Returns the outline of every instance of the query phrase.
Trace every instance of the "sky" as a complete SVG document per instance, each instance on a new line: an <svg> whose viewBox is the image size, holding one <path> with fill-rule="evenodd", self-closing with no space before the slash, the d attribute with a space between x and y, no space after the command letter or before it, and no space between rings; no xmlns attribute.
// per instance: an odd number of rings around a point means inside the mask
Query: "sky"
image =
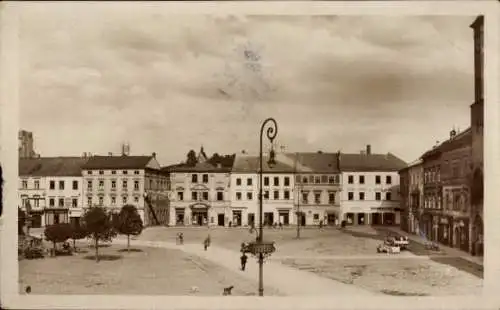
<svg viewBox="0 0 500 310"><path fill-rule="evenodd" d="M155 151L161 165L183 162L189 149L199 150L202 145L208 154L254 153L258 153L260 125L268 117L274 117L278 124L276 150L290 152L358 152L370 143L373 153L392 153L408 162L415 160L438 141L446 140L452 127L464 130L470 125L470 105L473 100L473 65L472 16L429 16L407 17L395 16L173 15L157 6L120 11L119 7L110 8L93 3L85 6L69 6L59 5L26 7L20 14L19 54L20 66L20 127L34 133L36 151L43 156L79 156L84 152L98 154L119 153L123 142L129 143L132 155L148 155Z"/></svg>

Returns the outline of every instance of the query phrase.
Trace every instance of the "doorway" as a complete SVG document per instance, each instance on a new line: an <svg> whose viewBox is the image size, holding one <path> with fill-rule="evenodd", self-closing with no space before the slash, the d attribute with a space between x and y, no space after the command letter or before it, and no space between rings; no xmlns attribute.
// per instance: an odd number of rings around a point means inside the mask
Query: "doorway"
<svg viewBox="0 0 500 310"><path fill-rule="evenodd" d="M207 220L208 216L207 211L193 211L193 225L195 225L202 226L207 224L208 223Z"/></svg>
<svg viewBox="0 0 500 310"><path fill-rule="evenodd" d="M31 217L32 222L31 223L31 227L34 228L40 228L42 227L41 222L42 218L40 214L33 214Z"/></svg>
<svg viewBox="0 0 500 310"><path fill-rule="evenodd" d="M242 224L242 211L240 210L234 210L233 213L233 221L232 226L241 226Z"/></svg>
<svg viewBox="0 0 500 310"><path fill-rule="evenodd" d="M372 213L372 225L380 225L381 223L381 214L377 212L378 213Z"/></svg>
<svg viewBox="0 0 500 310"><path fill-rule="evenodd" d="M289 225L289 212L287 211L280 211L279 214L280 219L280 223L284 225Z"/></svg>
<svg viewBox="0 0 500 310"><path fill-rule="evenodd" d="M176 209L175 214L176 212L176 225L184 225L184 220L185 214L184 209Z"/></svg>
<svg viewBox="0 0 500 310"><path fill-rule="evenodd" d="M217 225L219 226L223 226L225 225L224 220L225 220L225 216L224 213L219 213L217 219Z"/></svg>
<svg viewBox="0 0 500 310"><path fill-rule="evenodd" d="M328 213L327 218L328 225L335 225L336 217L336 215L334 214L329 214Z"/></svg>
<svg viewBox="0 0 500 310"><path fill-rule="evenodd" d="M255 225L255 215L254 213L250 213L249 212L247 221L249 226L251 226Z"/></svg>
<svg viewBox="0 0 500 310"><path fill-rule="evenodd" d="M384 213L384 219L383 217L384 223L382 224L389 226L394 225L395 223L395 214L393 213Z"/></svg>
<svg viewBox="0 0 500 310"><path fill-rule="evenodd" d="M364 225L365 223L365 213L358 213L357 224L360 225Z"/></svg>
<svg viewBox="0 0 500 310"><path fill-rule="evenodd" d="M271 212L265 212L264 215L264 225L266 225L270 226L274 224L274 214Z"/></svg>

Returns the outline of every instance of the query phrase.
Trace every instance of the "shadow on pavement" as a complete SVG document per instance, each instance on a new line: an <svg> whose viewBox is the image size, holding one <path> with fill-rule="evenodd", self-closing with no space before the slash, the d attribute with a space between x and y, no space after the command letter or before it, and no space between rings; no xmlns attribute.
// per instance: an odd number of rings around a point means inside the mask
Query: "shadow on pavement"
<svg viewBox="0 0 500 310"><path fill-rule="evenodd" d="M99 261L115 261L120 259L124 256L118 255L104 254L100 254L99 257ZM90 260L94 260L96 259L95 255L87 255L89 256L85 256L84 259Z"/></svg>
<svg viewBox="0 0 500 310"><path fill-rule="evenodd" d="M126 252L124 253L129 252L143 252L143 250L142 249L132 248L131 247L128 251L125 247L125 249L120 249L116 251L119 252Z"/></svg>
<svg viewBox="0 0 500 310"><path fill-rule="evenodd" d="M445 251L434 251L427 249L424 244L410 240L409 248L408 251L413 254L419 256L431 256L431 260L441 264L443 264L451 266L480 278L484 278L484 271L483 266L459 257L447 257ZM363 238L370 238L370 239L383 241L388 234L395 234L391 231L382 227L375 227L371 226L372 232L355 231L348 228L341 231L354 237ZM440 255L444 257L435 257Z"/></svg>

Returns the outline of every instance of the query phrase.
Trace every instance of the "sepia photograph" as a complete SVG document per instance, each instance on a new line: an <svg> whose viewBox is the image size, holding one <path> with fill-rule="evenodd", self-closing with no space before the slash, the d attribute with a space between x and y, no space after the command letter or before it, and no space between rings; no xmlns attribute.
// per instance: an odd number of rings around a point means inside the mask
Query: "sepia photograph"
<svg viewBox="0 0 500 310"><path fill-rule="evenodd" d="M414 297L477 296L483 293L484 263L484 14L453 15L229 14L175 14L159 5L129 6L60 4L25 6L18 15L19 103L17 205L18 289L20 295L208 296L343 297L406 296Z"/></svg>

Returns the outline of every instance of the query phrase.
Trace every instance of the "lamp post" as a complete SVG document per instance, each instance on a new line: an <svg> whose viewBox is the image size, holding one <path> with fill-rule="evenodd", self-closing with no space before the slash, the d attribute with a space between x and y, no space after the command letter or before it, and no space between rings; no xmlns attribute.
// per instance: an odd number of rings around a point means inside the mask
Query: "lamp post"
<svg viewBox="0 0 500 310"><path fill-rule="evenodd" d="M259 231L255 242L251 242L248 246L248 250L250 253L258 258L259 270L259 287L258 285L259 296L263 296L264 291L263 282L263 268L264 258L271 255L275 251L274 242L265 242L263 239L263 189L262 191L263 183L263 136L265 127L269 124L267 128L266 135L271 143L270 157L267 163L271 169L276 164L275 159L275 154L272 148L272 143L277 134L278 129L276 121L272 118L268 118L262 124L260 132L260 142L259 157L260 161L259 180Z"/></svg>

